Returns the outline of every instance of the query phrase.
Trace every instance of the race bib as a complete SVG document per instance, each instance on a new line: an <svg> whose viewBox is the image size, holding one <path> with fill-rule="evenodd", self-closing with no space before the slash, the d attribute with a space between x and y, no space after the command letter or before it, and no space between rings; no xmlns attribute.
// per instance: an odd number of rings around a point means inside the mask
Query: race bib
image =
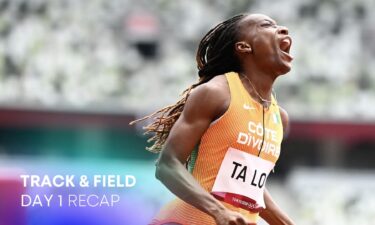
<svg viewBox="0 0 375 225"><path fill-rule="evenodd" d="M222 163L217 176L211 193L217 198L232 205L254 212L258 212L265 208L264 199L263 197L266 180L270 172L273 168L275 164L271 162L245 152L233 148L229 148Z"/></svg>

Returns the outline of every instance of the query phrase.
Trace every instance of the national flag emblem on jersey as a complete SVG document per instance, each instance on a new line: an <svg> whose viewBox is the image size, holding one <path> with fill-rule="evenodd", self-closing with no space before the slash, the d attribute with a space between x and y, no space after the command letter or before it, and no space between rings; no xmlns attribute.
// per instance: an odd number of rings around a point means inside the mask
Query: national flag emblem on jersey
<svg viewBox="0 0 375 225"><path fill-rule="evenodd" d="M278 113L274 112L272 115L273 119L273 121L276 125L277 124L281 123L281 121L280 117Z"/></svg>

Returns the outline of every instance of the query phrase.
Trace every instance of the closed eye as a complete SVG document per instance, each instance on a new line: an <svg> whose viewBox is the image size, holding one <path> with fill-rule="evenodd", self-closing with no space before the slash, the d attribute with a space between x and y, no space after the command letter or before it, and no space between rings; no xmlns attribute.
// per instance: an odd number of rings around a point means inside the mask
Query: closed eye
<svg viewBox="0 0 375 225"><path fill-rule="evenodd" d="M277 25L269 22L261 24L261 27L265 27L266 28L270 27L277 28Z"/></svg>

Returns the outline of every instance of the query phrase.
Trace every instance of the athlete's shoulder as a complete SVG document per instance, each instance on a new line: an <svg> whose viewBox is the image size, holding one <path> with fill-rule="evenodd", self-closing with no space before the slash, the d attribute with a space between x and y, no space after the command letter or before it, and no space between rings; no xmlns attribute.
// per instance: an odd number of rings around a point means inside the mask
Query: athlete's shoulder
<svg viewBox="0 0 375 225"><path fill-rule="evenodd" d="M228 82L225 74L220 74L222 75L218 75L214 77L209 81L205 84L208 86L209 86L222 89L228 89Z"/></svg>
<svg viewBox="0 0 375 225"><path fill-rule="evenodd" d="M214 119L221 116L222 112L228 108L230 100L230 94L227 82L225 75L217 75L209 81L194 88L189 96L185 107L187 111L198 110L202 113L206 113Z"/></svg>
<svg viewBox="0 0 375 225"><path fill-rule="evenodd" d="M279 106L280 116L282 121L284 133L284 137L286 137L288 135L289 131L289 116L286 110L283 108Z"/></svg>
<svg viewBox="0 0 375 225"><path fill-rule="evenodd" d="M196 88L192 90L191 95L192 98L196 98L202 101L203 100L212 100L223 103L222 102L221 100L225 100L228 96L229 90L227 81L225 75L217 75L209 81L196 87Z"/></svg>

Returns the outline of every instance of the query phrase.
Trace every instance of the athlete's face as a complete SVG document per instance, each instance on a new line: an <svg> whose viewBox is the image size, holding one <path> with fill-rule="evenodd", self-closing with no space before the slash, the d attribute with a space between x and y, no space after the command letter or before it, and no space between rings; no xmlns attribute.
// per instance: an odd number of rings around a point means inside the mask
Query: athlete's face
<svg viewBox="0 0 375 225"><path fill-rule="evenodd" d="M286 27L277 25L276 22L266 15L258 14L253 14L247 16L240 21L238 25L239 27L239 43L244 43L245 46L248 46L250 51L244 53L246 54L239 54L245 57L250 56L256 65L262 69L278 75L284 74L290 71L293 58L289 53L292 42L291 38L288 34L288 30ZM238 50L237 46L235 50ZM242 48L243 50L247 48Z"/></svg>

